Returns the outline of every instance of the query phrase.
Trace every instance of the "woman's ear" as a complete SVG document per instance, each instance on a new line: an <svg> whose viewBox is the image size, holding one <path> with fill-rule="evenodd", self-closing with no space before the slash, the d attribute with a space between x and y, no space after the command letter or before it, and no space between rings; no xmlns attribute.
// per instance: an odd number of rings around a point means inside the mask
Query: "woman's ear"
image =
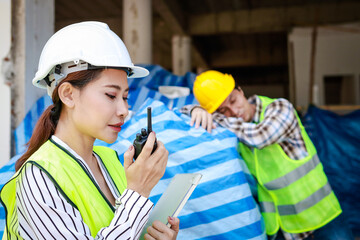
<svg viewBox="0 0 360 240"><path fill-rule="evenodd" d="M65 82L58 87L58 94L61 101L66 107L70 108L74 107L75 103L74 102L74 95L75 89L69 82Z"/></svg>

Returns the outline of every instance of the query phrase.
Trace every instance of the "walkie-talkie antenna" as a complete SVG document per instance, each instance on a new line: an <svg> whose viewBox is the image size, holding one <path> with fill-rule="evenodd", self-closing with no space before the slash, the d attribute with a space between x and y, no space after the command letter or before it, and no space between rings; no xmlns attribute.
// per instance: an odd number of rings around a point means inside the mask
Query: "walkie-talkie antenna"
<svg viewBox="0 0 360 240"><path fill-rule="evenodd" d="M147 115L148 129L148 133L149 135L151 131L152 133L152 127L151 112L151 107L148 107L147 110Z"/></svg>

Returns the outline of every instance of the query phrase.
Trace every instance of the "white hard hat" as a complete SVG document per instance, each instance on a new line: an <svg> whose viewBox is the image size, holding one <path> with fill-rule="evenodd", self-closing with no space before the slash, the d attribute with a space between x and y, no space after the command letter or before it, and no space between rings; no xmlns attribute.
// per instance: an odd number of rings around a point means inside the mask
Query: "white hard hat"
<svg viewBox="0 0 360 240"><path fill-rule="evenodd" d="M105 23L92 21L88 21L70 25L61 29L57 32L48 40L43 49L40 58L37 72L32 82L35 86L48 89L48 93L51 97L52 92L59 82L65 78L70 73L88 69L105 68L117 68L125 70L130 78L146 77L149 73L147 69L141 67L135 66L132 62L126 47L123 42Z"/></svg>

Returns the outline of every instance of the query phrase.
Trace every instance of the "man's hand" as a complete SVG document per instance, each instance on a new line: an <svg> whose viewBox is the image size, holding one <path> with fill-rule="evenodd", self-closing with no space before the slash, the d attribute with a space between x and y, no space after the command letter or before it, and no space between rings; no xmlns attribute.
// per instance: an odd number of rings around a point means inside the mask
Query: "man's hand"
<svg viewBox="0 0 360 240"><path fill-rule="evenodd" d="M216 127L212 119L212 115L206 111L206 110L198 106L196 108L195 106L191 112L191 119L190 126L193 126L195 122L195 128L197 128L200 126L201 126L205 129L210 133L211 133L212 129L215 129Z"/></svg>

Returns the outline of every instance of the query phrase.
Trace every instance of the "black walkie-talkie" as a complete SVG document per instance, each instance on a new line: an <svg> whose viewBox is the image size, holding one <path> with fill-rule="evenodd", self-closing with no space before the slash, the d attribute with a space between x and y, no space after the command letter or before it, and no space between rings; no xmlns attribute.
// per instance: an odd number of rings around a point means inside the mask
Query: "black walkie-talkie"
<svg viewBox="0 0 360 240"><path fill-rule="evenodd" d="M152 130L151 110L151 107L148 107L147 110L147 121L148 127L147 125L147 130L144 128L141 129L141 132L136 134L136 137L133 143L133 145L135 149L134 159L136 160L139 155L141 152L147 140L148 136ZM152 154L155 151L157 147L157 143L155 138L154 148L153 146Z"/></svg>

